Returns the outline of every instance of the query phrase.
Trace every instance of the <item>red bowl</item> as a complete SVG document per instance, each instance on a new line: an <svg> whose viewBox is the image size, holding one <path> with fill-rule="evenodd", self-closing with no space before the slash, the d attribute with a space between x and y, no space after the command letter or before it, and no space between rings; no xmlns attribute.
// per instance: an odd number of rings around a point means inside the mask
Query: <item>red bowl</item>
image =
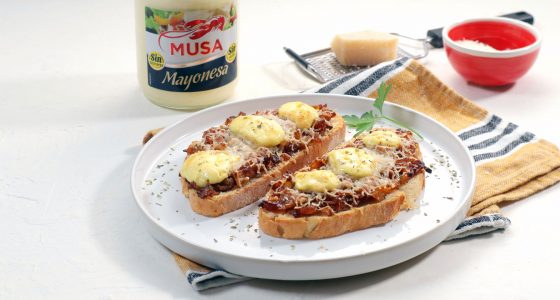
<svg viewBox="0 0 560 300"><path fill-rule="evenodd" d="M534 27L529 24L513 19L497 17L487 18L471 19L448 26L443 31L443 38L445 50L449 60L454 69L468 81L483 86L499 86L513 83L527 72L536 60L541 44L541 37ZM474 40L488 45L500 51L479 50L467 47L456 42L462 40Z"/></svg>

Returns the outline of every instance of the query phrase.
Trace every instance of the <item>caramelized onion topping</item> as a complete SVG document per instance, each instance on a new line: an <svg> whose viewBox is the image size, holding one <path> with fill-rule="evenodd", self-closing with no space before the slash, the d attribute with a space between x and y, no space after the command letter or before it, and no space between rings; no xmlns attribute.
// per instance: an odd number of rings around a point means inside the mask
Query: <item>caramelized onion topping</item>
<svg viewBox="0 0 560 300"><path fill-rule="evenodd" d="M416 158L417 146L413 143L404 144L407 146L400 145L396 148L381 146L376 146L375 151L381 154L392 156L395 162L394 166L381 171L390 181L377 186L356 186L350 178L343 180L343 184L339 190L325 193L303 192L294 189L292 176L287 176L282 180L274 182L268 198L262 201L260 205L264 210L276 213L290 214L295 217L318 216L328 216L343 211L384 200L386 196L408 182L412 178L424 171L429 171L422 161ZM306 168L302 169L304 171L323 168L327 163L326 158L318 158ZM397 129L396 133L403 139L409 140L413 138L411 132ZM359 148L366 147L360 139L352 141L352 146Z"/></svg>

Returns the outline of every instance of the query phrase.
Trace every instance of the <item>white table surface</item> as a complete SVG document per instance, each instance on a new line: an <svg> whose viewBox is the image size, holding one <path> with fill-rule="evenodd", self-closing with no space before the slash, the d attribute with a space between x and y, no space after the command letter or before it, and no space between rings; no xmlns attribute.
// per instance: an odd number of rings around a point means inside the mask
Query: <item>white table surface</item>
<svg viewBox="0 0 560 300"><path fill-rule="evenodd" d="M549 299L557 292L560 242L556 221L560 210L560 184L504 208L513 225L506 231L462 241L444 244L403 264L370 274L335 280L296 282L257 280L200 293L192 290L166 250L146 232L129 188L131 168L145 131L175 122L189 113L159 108L144 98L137 85L135 69L135 46L132 1L2 0L0 4L0 68L0 261L0 299L154 299L183 298L250 299L380 298L401 299L463 299L499 297L505 299ZM532 13L544 38L540 56L530 72L511 88L499 90L484 89L466 84L449 65L442 50L433 50L423 63L449 86L488 109L559 145L560 82L559 1L465 1L451 5L446 1L369 1L295 0L273 1L240 0L240 82L233 100L299 91L317 84L304 76L282 51L282 45L304 52L327 46L335 33L370 28L422 37L427 30L469 17L491 16L525 9Z"/></svg>

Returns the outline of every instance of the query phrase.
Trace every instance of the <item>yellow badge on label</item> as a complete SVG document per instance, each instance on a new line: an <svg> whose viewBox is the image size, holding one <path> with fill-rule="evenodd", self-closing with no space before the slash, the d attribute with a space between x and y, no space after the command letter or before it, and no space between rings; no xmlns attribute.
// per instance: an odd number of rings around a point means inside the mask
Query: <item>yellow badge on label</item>
<svg viewBox="0 0 560 300"><path fill-rule="evenodd" d="M225 56L226 60L228 63L232 63L235 60L236 56L236 43L232 43L229 47L227 52Z"/></svg>
<svg viewBox="0 0 560 300"><path fill-rule="evenodd" d="M148 56L148 62L151 68L157 71L162 70L165 64L165 60L161 53L157 52L153 51L155 52L150 52Z"/></svg>

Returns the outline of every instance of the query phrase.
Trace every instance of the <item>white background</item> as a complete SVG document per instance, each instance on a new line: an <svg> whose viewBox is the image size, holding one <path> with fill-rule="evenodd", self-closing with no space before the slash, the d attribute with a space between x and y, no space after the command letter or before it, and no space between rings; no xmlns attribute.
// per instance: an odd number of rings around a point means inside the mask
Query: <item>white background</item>
<svg viewBox="0 0 560 300"><path fill-rule="evenodd" d="M0 1L0 67L0 269L0 299L164 299L169 298L276 299L351 298L432 299L449 298L462 299L499 297L506 299L552 298L557 289L560 243L556 222L560 208L560 185L555 186L503 209L513 225L504 232L442 245L408 262L379 272L348 278L324 281L288 282L257 280L199 293L190 288L166 249L147 234L129 189L129 178L133 161L139 150L142 136L149 129L167 125L184 117L187 113L157 107L143 97L136 82L133 1ZM506 89L484 89L466 84L449 65L442 50L433 50L423 63L448 85L491 111L559 145L558 115L560 111L559 53L560 5L558 1L403 1L302 1L292 0L274 1L240 0L240 82L233 100L301 91L316 84L301 73L281 49L288 46L301 53L327 46L335 33L370 28L422 37L427 30L470 17L491 16L521 10L532 12L544 39L539 58L529 73L516 84Z"/></svg>

